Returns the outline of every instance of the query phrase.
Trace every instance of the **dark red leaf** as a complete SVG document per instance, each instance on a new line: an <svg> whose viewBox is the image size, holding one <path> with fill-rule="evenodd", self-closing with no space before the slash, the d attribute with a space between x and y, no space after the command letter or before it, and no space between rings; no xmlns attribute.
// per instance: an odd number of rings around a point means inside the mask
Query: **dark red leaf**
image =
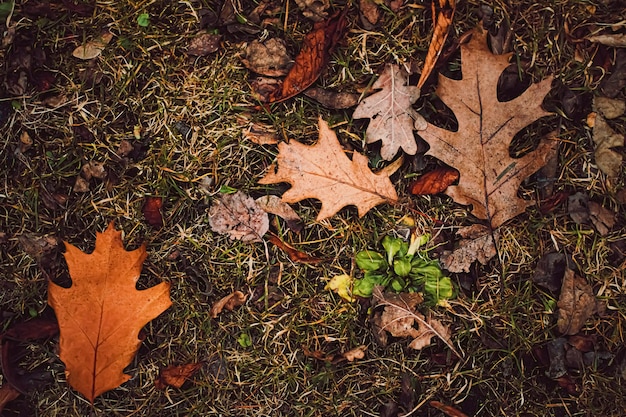
<svg viewBox="0 0 626 417"><path fill-rule="evenodd" d="M163 225L163 220L161 212L162 204L162 197L146 197L145 202L143 208L143 213L147 223L151 226L156 229L160 229Z"/></svg>
<svg viewBox="0 0 626 417"><path fill-rule="evenodd" d="M432 171L428 172L417 179L411 186L411 193L415 195L426 195L437 194L445 191L447 187L459 179L459 173L456 169L448 167L438 167Z"/></svg>
<svg viewBox="0 0 626 417"><path fill-rule="evenodd" d="M445 414L450 417L468 417L466 414L455 408L451 406L446 405L438 401L430 401L430 403L429 403L432 407L436 408L441 411Z"/></svg>
<svg viewBox="0 0 626 417"><path fill-rule="evenodd" d="M567 200L570 194L564 191L561 191L554 194L547 199L541 202L539 209L542 214L546 214L551 212L560 205Z"/></svg>
<svg viewBox="0 0 626 417"><path fill-rule="evenodd" d="M299 251L290 245L284 242L276 235L270 232L267 235L269 241L278 247L285 252L286 252L290 259L294 262L313 264L319 263L323 260L320 258L313 257L303 252Z"/></svg>

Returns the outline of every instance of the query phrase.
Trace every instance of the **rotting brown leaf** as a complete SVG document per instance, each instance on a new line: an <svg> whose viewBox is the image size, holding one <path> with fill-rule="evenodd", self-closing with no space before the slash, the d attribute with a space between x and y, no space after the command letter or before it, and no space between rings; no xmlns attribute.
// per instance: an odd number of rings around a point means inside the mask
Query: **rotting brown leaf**
<svg viewBox="0 0 626 417"><path fill-rule="evenodd" d="M249 140L254 143L260 145L273 145L279 143L280 139L276 131L273 127L256 123L251 123L248 129L244 130L242 134L244 139Z"/></svg>
<svg viewBox="0 0 626 417"><path fill-rule="evenodd" d="M232 194L222 195L214 202L209 211L209 224L212 231L222 234L227 234L232 240L240 240L244 242L260 242L263 236L269 229L269 218L267 212L263 210L256 204L255 200L241 191Z"/></svg>
<svg viewBox="0 0 626 417"><path fill-rule="evenodd" d="M568 335L573 335L579 332L583 326L586 320L599 310L600 305L595 296L591 286L586 280L575 273L572 269L566 268L561 289L561 293L557 304L558 308L558 317L557 324L559 332Z"/></svg>
<svg viewBox="0 0 626 417"><path fill-rule="evenodd" d="M163 201L162 197L148 196L144 199L144 204L142 208L142 211L147 223L154 228L158 230L163 226L163 219L161 211L163 205Z"/></svg>
<svg viewBox="0 0 626 417"><path fill-rule="evenodd" d="M74 49L72 55L77 58L83 60L89 60L98 57L110 42L113 38L113 34L107 31L98 37Z"/></svg>
<svg viewBox="0 0 626 417"><path fill-rule="evenodd" d="M218 301L211 307L210 314L212 318L217 318L217 316L225 310L232 311L237 307L243 305L247 299L247 295L240 291L234 291L234 292L224 297Z"/></svg>
<svg viewBox="0 0 626 417"><path fill-rule="evenodd" d="M433 0L431 4L432 6L432 17L434 24L434 30L420 78L416 86L421 89L433 70L438 59L442 51L452 23L456 7L456 0Z"/></svg>
<svg viewBox="0 0 626 417"><path fill-rule="evenodd" d="M440 258L443 267L449 271L457 273L464 272L470 272L470 266L475 261L479 261L482 265L486 265L488 261L496 255L496 245L499 238L499 231L492 232L491 228L478 224L470 225L457 230L457 234L463 238L458 242L458 247L452 252L448 251L444 252ZM494 236L496 240L494 243Z"/></svg>
<svg viewBox="0 0 626 417"><path fill-rule="evenodd" d="M163 390L170 386L170 387L181 388L186 381L190 378L203 366L202 362L198 363L192 363L175 366L169 366L160 370L158 378L155 381L155 387L159 390Z"/></svg>
<svg viewBox="0 0 626 417"><path fill-rule="evenodd" d="M598 167L603 172L611 179L617 178L622 170L623 158L621 154L612 148L625 146L625 137L611 128L606 120L618 117L624 113L625 105L624 100L596 97L593 106L595 112L590 114L587 119L588 125L592 127L592 138L595 146L594 153L595 160Z"/></svg>
<svg viewBox="0 0 626 417"><path fill-rule="evenodd" d="M398 168L392 165L374 174L368 167L368 159L363 155L354 152L351 160L346 156L335 134L320 116L319 123L319 141L314 145L308 146L294 140L278 144L279 152L277 159L278 171L273 165L259 183L268 184L287 182L293 186L281 196L284 202L293 203L309 198L319 199L322 203L322 207L317 217L317 221L330 217L347 205L356 205L360 218L376 205L384 203L394 203L398 197L389 176Z"/></svg>
<svg viewBox="0 0 626 417"><path fill-rule="evenodd" d="M510 101L500 102L497 97L498 78L509 64L511 54L493 55L489 50L486 40L487 32L480 27L474 30L470 42L461 46L462 80L453 80L440 75L436 93L454 113L459 123L458 131L450 131L428 123L427 128L418 133L431 145L427 153L458 169L460 173L459 184L447 188L446 193L458 203L472 206L472 214L479 218L488 220L493 230L510 219L524 212L533 202L522 199L517 196L518 189L522 181L542 167L557 148L557 142L542 139L537 149L519 158L512 158L509 154L509 146L516 133L534 121L550 114L541 108L541 104L551 87L552 77L532 85L518 97Z"/></svg>
<svg viewBox="0 0 626 417"><path fill-rule="evenodd" d="M204 33L197 36L190 40L187 50L187 54L194 56L205 56L215 52L219 50L222 37L221 35L214 34L208 33Z"/></svg>
<svg viewBox="0 0 626 417"><path fill-rule="evenodd" d="M420 91L417 87L408 85L408 74L397 65L387 64L383 72L371 88L378 91L364 99L353 112L353 119L367 118L371 119L365 134L366 143L370 144L382 140L381 157L386 160L391 160L401 149L408 154L413 155L417 152L417 144L412 130L420 130L426 128L426 121L413 109L412 104L420 97Z"/></svg>
<svg viewBox="0 0 626 417"><path fill-rule="evenodd" d="M330 109L345 109L350 108L358 104L359 94L344 92L337 92L318 87L309 87L304 93L306 96L315 100L323 106Z"/></svg>
<svg viewBox="0 0 626 417"><path fill-rule="evenodd" d="M276 235L270 232L268 234L268 241L287 253L289 257L293 262L300 263L315 264L323 261L323 259L311 256L303 252L296 249L290 245L283 241Z"/></svg>
<svg viewBox="0 0 626 417"><path fill-rule="evenodd" d="M304 16L316 22L326 19L327 15L327 11L330 6L330 0L296 0L296 3L302 12Z"/></svg>
<svg viewBox="0 0 626 417"><path fill-rule="evenodd" d="M383 307L382 311L375 312L371 322L378 341L385 347L388 341L387 332L395 337L407 337L413 339L409 345L411 349L419 350L430 345L432 337L439 337L459 358L460 355L451 343L449 328L437 320L431 317L425 318L415 307L424 300L419 293L383 293L383 286L376 286L373 291L373 308Z"/></svg>
<svg viewBox="0 0 626 417"><path fill-rule="evenodd" d="M293 59L288 53L284 41L278 38L271 38L261 42L256 40L250 43L246 49L245 56L241 61L247 69L261 75L272 77L286 76L294 63Z"/></svg>
<svg viewBox="0 0 626 417"><path fill-rule="evenodd" d="M266 212L280 217L286 221L288 228L298 234L304 228L304 223L298 214L286 203L279 197L274 195L268 195L266 196L260 197L255 200L257 205Z"/></svg>
<svg viewBox="0 0 626 417"><path fill-rule="evenodd" d="M171 301L169 296L170 284L165 282L144 290L137 290L136 285L141 272L142 265L147 256L145 244L132 251L125 251L120 233L111 222L106 230L96 236L95 250L88 255L66 241L65 257L73 285L66 289L49 281L48 302L55 311L60 328L59 355L66 367L66 376L70 385L82 394L91 402L99 395L117 387L131 378L123 372L130 363L140 346L139 332L143 326L170 307Z"/></svg>

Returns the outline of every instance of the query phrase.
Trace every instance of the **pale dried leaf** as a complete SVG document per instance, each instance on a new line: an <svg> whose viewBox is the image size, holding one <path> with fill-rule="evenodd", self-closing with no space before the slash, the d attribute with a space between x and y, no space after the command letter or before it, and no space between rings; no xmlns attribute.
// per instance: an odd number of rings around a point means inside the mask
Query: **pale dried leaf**
<svg viewBox="0 0 626 417"><path fill-rule="evenodd" d="M470 272L470 266L474 261L478 261L485 266L488 261L496 255L496 247L493 239L494 235L497 241L499 237L499 231L492 232L490 228L479 224L475 224L470 226L459 229L456 233L463 238L458 242L458 248L451 252L447 251L440 257L440 261L445 269L451 272L459 273L462 272Z"/></svg>
<svg viewBox="0 0 626 417"><path fill-rule="evenodd" d="M593 141L595 145L594 154L596 163L602 172L603 172L610 178L618 177L621 171L623 160L622 155L611 148L624 146L625 142L624 136L616 132L610 127L606 121L602 111L606 111L611 116L618 112L620 105L613 103L607 103L607 99L601 100L598 104L598 100L594 99L594 108L599 112L592 115L590 123L593 127Z"/></svg>
<svg viewBox="0 0 626 417"><path fill-rule="evenodd" d="M514 136L522 129L539 118L550 115L540 107L551 87L552 77L532 85L518 97L510 101L500 102L497 98L498 79L508 65L511 54L493 55L489 50L486 40L487 32L478 27L473 33L472 40L461 46L462 80L453 80L440 75L437 93L441 99L454 113L458 121L458 131L451 131L429 124L419 133L430 145L428 153L460 171L459 183L448 187L446 193L458 203L472 206L472 214L481 219L488 219L493 229L525 211L533 202L518 198L517 193L522 181L541 168L556 150L558 142L542 139L537 149L519 158L512 158L509 154L509 146Z"/></svg>
<svg viewBox="0 0 626 417"><path fill-rule="evenodd" d="M599 43L608 46L613 47L617 47L626 48L626 34L603 34L599 35L591 36L586 39L594 43Z"/></svg>
<svg viewBox="0 0 626 417"><path fill-rule="evenodd" d="M330 0L296 0L296 3L302 12L304 16L316 22L326 19L327 15L327 11L330 6Z"/></svg>
<svg viewBox="0 0 626 417"><path fill-rule="evenodd" d="M211 307L210 314L212 318L216 318L224 310L233 311L235 308L244 304L247 298L245 294L240 291L234 291L234 292L224 297L217 302Z"/></svg>
<svg viewBox="0 0 626 417"><path fill-rule="evenodd" d="M561 289L561 293L557 305L559 307L557 325L560 332L567 335L573 335L579 332L588 318L598 311L598 303L593 292L592 288L585 279L579 276L572 270L567 268L565 272Z"/></svg>
<svg viewBox="0 0 626 417"><path fill-rule="evenodd" d="M342 355L347 361L352 362L358 359L363 359L365 356L365 352L368 348L364 345L361 345L344 353Z"/></svg>
<svg viewBox="0 0 626 417"><path fill-rule="evenodd" d="M413 109L412 104L420 97L420 91L417 87L408 85L408 74L400 66L388 64L378 79L373 85L373 89L380 90L364 99L354 111L353 118L371 118L365 136L367 144L382 140L381 155L384 160L391 160L397 153L401 149L408 154L413 155L417 152L417 144L413 133L413 129L422 130L426 125L424 119Z"/></svg>
<svg viewBox="0 0 626 417"><path fill-rule="evenodd" d="M595 96L593 100L593 109L598 112L602 114L604 118L609 120L614 119L620 116L626 112L626 101L619 99L605 97L599 96Z"/></svg>
<svg viewBox="0 0 626 417"><path fill-rule="evenodd" d="M272 126L264 125L256 123L251 123L247 130L243 130L243 138L249 140L254 143L260 145L273 145L279 143L279 139L278 135L276 131Z"/></svg>
<svg viewBox="0 0 626 417"><path fill-rule="evenodd" d="M254 72L266 76L273 77L286 76L293 65L294 61L292 57L288 54L284 41L279 38L271 38L263 42L255 40L246 47L245 57L241 60L245 67Z"/></svg>
<svg viewBox="0 0 626 417"><path fill-rule="evenodd" d="M113 38L113 33L107 32L100 36L74 49L72 55L79 59L85 60L89 60L98 57Z"/></svg>
<svg viewBox="0 0 626 417"><path fill-rule="evenodd" d="M276 215L282 218L287 222L287 226L292 230L298 234L303 228L303 222L299 215L286 203L282 201L280 197L272 195L268 195L256 199L256 202L259 207L268 213Z"/></svg>
<svg viewBox="0 0 626 417"><path fill-rule="evenodd" d="M212 231L222 234L228 234L231 239L246 242L260 242L263 236L269 229L269 218L267 213L259 207L253 199L240 190L233 194L223 195L216 200L209 211L209 224Z"/></svg>
<svg viewBox="0 0 626 417"><path fill-rule="evenodd" d="M289 182L293 187L283 194L282 201L292 203L309 198L321 199L322 207L317 220L328 218L347 205L357 206L359 216L362 216L375 206L384 203L394 203L397 199L397 194L389 178L396 168L386 168L374 174L368 167L368 159L363 155L354 152L351 160L346 156L335 134L324 120L319 118L319 141L314 145L308 146L294 140L279 144L279 154L277 158L278 170L272 166L266 176L258 182L262 184Z"/></svg>
<svg viewBox="0 0 626 417"><path fill-rule="evenodd" d="M100 179L104 179L107 175L105 167L103 163L95 161L90 161L82 166L81 171L82 176L87 180L94 178Z"/></svg>

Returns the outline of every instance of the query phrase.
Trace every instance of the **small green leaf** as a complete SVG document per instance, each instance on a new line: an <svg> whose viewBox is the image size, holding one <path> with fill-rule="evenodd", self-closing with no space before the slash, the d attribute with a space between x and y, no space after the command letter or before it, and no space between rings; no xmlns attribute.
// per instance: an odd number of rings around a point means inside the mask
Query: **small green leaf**
<svg viewBox="0 0 626 417"><path fill-rule="evenodd" d="M38 313L37 309L31 306L31 307L28 308L29 317L34 318L38 316Z"/></svg>
<svg viewBox="0 0 626 417"><path fill-rule="evenodd" d="M14 8L14 2L12 1L7 1L9 2L4 2L0 3L0 21L5 22L9 15L13 12Z"/></svg>
<svg viewBox="0 0 626 417"><path fill-rule="evenodd" d="M398 252L402 249L402 243L404 243L402 239L392 237L387 235L383 239L382 244L386 252L387 256L387 260L388 264L393 264L393 259Z"/></svg>
<svg viewBox="0 0 626 417"><path fill-rule="evenodd" d="M424 291L426 295L434 299L437 304L440 304L445 301L454 297L454 287L450 278L448 277L427 277L424 284Z"/></svg>
<svg viewBox="0 0 626 417"><path fill-rule="evenodd" d="M385 276L381 274L377 274L373 272L369 272L365 274L364 279L358 279L354 281L353 292L354 295L362 297L371 297L372 295L373 289L376 285L380 285L385 278Z"/></svg>
<svg viewBox="0 0 626 417"><path fill-rule="evenodd" d="M252 341L250 337L247 333L241 333L237 339L238 344L244 348L248 348L248 347L252 346Z"/></svg>
<svg viewBox="0 0 626 417"><path fill-rule="evenodd" d="M139 26L144 27L148 27L150 24L150 17L148 13L141 13L137 18L137 22Z"/></svg>
<svg viewBox="0 0 626 417"><path fill-rule="evenodd" d="M224 185L222 185L219 190L220 193L223 194L233 194L237 192L238 190L234 188Z"/></svg>
<svg viewBox="0 0 626 417"><path fill-rule="evenodd" d="M357 253L355 259L357 266L361 269L365 271L369 271L386 270L388 265L382 254L374 251L365 250Z"/></svg>
<svg viewBox="0 0 626 417"><path fill-rule="evenodd" d="M396 292L400 292L404 289L406 285L405 281L401 278L400 277L396 277L392 279L390 283L390 287Z"/></svg>
<svg viewBox="0 0 626 417"><path fill-rule="evenodd" d="M408 258L400 258L394 260L393 267L394 271L397 275L401 277L405 277L408 276L412 269L411 262Z"/></svg>

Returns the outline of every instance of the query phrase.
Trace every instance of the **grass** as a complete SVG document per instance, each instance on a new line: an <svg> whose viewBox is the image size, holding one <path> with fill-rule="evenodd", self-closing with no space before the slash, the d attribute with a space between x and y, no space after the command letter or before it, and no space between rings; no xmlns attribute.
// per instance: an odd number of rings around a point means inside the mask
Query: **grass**
<svg viewBox="0 0 626 417"><path fill-rule="evenodd" d="M453 230L474 222L466 209L441 196L407 197L411 176L436 164L432 157L409 158L393 180L402 199L396 206L378 206L361 219L349 207L327 220L315 222L320 202L307 200L293 205L307 224L299 236L279 225L279 235L298 248L326 260L316 265L295 264L273 245L237 243L210 231L206 213L222 187L236 188L256 197L285 191L284 185L266 186L257 183L276 156L276 147L255 145L240 138L249 121L272 124L282 138L315 143L318 114L336 126L341 143L362 151L365 122L351 120L351 110L328 110L302 95L259 112L249 90L249 73L238 60L247 42L262 36L279 36L295 51L311 26L292 2L277 9L278 24L256 34L225 31L220 50L206 57L189 57L184 46L220 10L221 2L213 1L97 2L96 12L82 16L62 8L46 14L27 8L31 2L19 1L11 21L18 33L12 44L1 50L0 138L0 312L3 330L34 315L47 315L47 276L70 282L60 247L42 260L28 254L17 238L28 233L54 236L91 251L96 234L112 220L124 231L128 249L147 241L148 255L139 284L143 288L164 280L172 283L173 306L145 328L146 339L127 372L133 379L96 399L93 407L67 385L54 339L26 345L21 367L41 372L37 387L7 405L5 416L326 416L378 416L386 403L398 402L401 415L442 416L427 403L432 399L454 406L472 416L620 416L626 412L623 393L625 294L624 259L615 258L612 247L626 237L623 205L616 197L626 178L609 183L594 164L592 139L583 119L602 79L598 54L612 58L608 49L585 44L578 50L570 39L584 36L586 29L625 20L617 1L502 2L492 5L494 25L509 24L514 33L512 51L534 81L554 73L558 81L549 101L558 115L528 128L515 139L515 151L528 150L540 135L558 126L561 143L555 190L587 192L593 200L620 214L611 234L601 238L591 227L572 223L564 205L545 215L533 207L501 228L500 259L452 277L462 288L449 309L437 308L432 312L453 328L452 340L465 357L452 359L442 342L416 353L401 339L384 348L377 345L369 328L367 303L348 304L323 288L331 276L355 272L353 255L362 248L378 249L380 238L396 230L402 217L412 213L420 229L440 228L443 237L454 241ZM590 318L583 332L598 337L597 350L611 352L613 359L570 371L578 391L572 395L548 377L539 352L556 337L555 296L533 285L530 279L540 256L555 251L570 253L579 269L607 305L606 314ZM385 63L402 63L420 69L432 34L429 5L409 2L395 14L386 8L377 27L363 29L355 5L348 15L349 31L318 82L320 86L361 93ZM38 91L32 81L21 94L8 93L17 57L37 57L41 50L46 57L31 69L53 72L55 81L49 90ZM155 390L154 381L161 367L203 360L204 368L180 389ZM459 4L448 44L476 25L489 3L468 0ZM99 58L88 62L71 57L73 48L107 29L116 35ZM364 360L332 364L305 357L303 346L337 355L363 344L368 347ZM425 85L417 108L437 123L450 123L436 98L434 78ZM103 162L109 174L105 180L91 179L88 193L72 191L82 166L89 161ZM249 294L249 301L237 310L210 319L210 305L235 289ZM145 196L164 198L164 227L157 231L146 224L141 210ZM581 99L582 114L567 115L558 93L559 88L569 88ZM138 145L135 154L124 160L116 155L123 139ZM26 130L34 140L32 148L16 154L20 134ZM521 193L536 200L538 180L533 177L524 184ZM454 75L460 63L457 53L441 71ZM135 21L140 13L150 13L150 26L141 28ZM250 337L251 347L237 343L241 333ZM624 134L623 117L613 127ZM45 105L53 96L58 105Z"/></svg>

